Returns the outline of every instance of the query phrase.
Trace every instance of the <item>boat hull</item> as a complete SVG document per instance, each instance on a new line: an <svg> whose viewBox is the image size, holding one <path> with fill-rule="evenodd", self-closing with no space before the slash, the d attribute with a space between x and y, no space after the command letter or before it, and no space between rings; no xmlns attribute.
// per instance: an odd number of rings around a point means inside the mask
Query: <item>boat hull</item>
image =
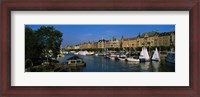
<svg viewBox="0 0 200 97"><path fill-rule="evenodd" d="M139 59L139 62L142 63L146 62L146 60L144 59Z"/></svg>
<svg viewBox="0 0 200 97"><path fill-rule="evenodd" d="M125 58L119 58L119 60L125 61L127 59Z"/></svg>
<svg viewBox="0 0 200 97"><path fill-rule="evenodd" d="M156 59L152 59L152 61L160 62L159 61L161 60Z"/></svg>
<svg viewBox="0 0 200 97"><path fill-rule="evenodd" d="M141 60L132 58L127 58L127 61L135 62L139 62Z"/></svg>

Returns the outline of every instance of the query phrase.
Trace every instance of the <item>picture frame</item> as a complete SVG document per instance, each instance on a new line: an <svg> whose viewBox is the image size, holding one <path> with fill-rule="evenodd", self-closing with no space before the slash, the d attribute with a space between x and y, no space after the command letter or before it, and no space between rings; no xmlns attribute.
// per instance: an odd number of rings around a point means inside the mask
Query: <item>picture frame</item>
<svg viewBox="0 0 200 97"><path fill-rule="evenodd" d="M1 2L1 23L0 30L1 28L0 39L1 46L0 51L1 75L0 79L1 85L0 83L1 91L0 96L8 97L23 96L67 96L71 97L72 96L119 96L148 97L200 97L200 77L199 54L199 30L200 32L199 23L199 8L200 0L170 0L166 1L162 0L100 0L85 0L83 4L83 0L50 0L52 1L44 0L37 0L33 1L29 0L28 1L22 0L6 0ZM11 45L11 11L189 11L189 28L190 38L189 42L190 48L189 80L190 81L189 86L11 86L12 79L11 78L11 49L15 49Z"/></svg>

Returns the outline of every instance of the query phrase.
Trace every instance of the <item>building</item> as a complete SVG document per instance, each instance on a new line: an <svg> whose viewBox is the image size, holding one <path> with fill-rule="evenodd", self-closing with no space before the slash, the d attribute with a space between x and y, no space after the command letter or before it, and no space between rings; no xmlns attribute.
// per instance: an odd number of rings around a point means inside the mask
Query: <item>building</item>
<svg viewBox="0 0 200 97"><path fill-rule="evenodd" d="M135 38L130 38L122 39L122 48L126 48L133 47L131 48L137 47L137 37L133 37Z"/></svg>
<svg viewBox="0 0 200 97"><path fill-rule="evenodd" d="M64 47L65 50L69 50L74 49L74 46L68 46Z"/></svg>
<svg viewBox="0 0 200 97"><path fill-rule="evenodd" d="M106 46L106 42L109 42L103 39L98 41L98 46L96 47L101 48L105 48Z"/></svg>
<svg viewBox="0 0 200 97"><path fill-rule="evenodd" d="M155 32L146 32L141 35L140 34L136 37L128 38L123 38L123 35L121 39L122 40L117 40L117 39L113 37L111 40L108 40L102 39L97 42L90 42L81 44L74 47L72 46L68 46L67 49L87 49L104 48L133 48L146 46L147 47L151 47L168 46L175 47L175 31L170 32L166 32L160 33L153 31Z"/></svg>
<svg viewBox="0 0 200 97"><path fill-rule="evenodd" d="M79 49L80 48L79 45L77 45L73 47L75 48L73 49Z"/></svg>

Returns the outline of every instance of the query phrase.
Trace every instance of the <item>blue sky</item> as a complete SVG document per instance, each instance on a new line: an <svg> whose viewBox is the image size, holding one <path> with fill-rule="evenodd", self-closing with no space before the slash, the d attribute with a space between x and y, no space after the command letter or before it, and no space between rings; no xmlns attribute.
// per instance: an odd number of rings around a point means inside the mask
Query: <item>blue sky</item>
<svg viewBox="0 0 200 97"><path fill-rule="evenodd" d="M149 32L153 31L164 32L175 31L175 25L51 25L49 26L54 26L55 29L58 30L63 33L63 38L62 47L66 46L67 45L75 45L81 43L92 41L93 41L97 42L98 40L104 38L102 39L110 40L113 36L117 38L117 39L121 39L121 38L123 34L124 38L136 37L140 31L140 35L141 34L145 32ZM25 25L35 30L36 30L40 28L42 26L47 26L45 25Z"/></svg>

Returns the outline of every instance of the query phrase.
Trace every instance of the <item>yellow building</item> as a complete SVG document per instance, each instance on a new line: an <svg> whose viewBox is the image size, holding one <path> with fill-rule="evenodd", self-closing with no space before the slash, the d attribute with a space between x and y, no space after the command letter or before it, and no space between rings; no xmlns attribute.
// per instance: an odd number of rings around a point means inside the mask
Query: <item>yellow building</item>
<svg viewBox="0 0 200 97"><path fill-rule="evenodd" d="M159 46L173 46L171 45L175 44L175 37L173 37L173 33L162 33L160 34L159 35ZM173 39L172 40L172 38L173 38Z"/></svg>
<svg viewBox="0 0 200 97"><path fill-rule="evenodd" d="M122 42L122 47L124 48L128 47L132 47L136 48L134 47L153 46L170 46L175 45L175 32L167 32L163 33L153 32L148 32L144 33L140 36L139 34L138 37L132 38L123 39Z"/></svg>
<svg viewBox="0 0 200 97"><path fill-rule="evenodd" d="M91 43L87 43L81 44L79 45L79 49L91 49L98 48L98 47L97 43L93 43L95 42Z"/></svg>
<svg viewBox="0 0 200 97"><path fill-rule="evenodd" d="M98 41L98 46L96 47L101 48L105 48L106 44L107 41L103 39Z"/></svg>
<svg viewBox="0 0 200 97"><path fill-rule="evenodd" d="M112 40L107 42L106 41L105 47L108 48L120 48L121 41L117 40L114 41Z"/></svg>
<svg viewBox="0 0 200 97"><path fill-rule="evenodd" d="M134 48L137 47L137 38L126 38L128 39L123 39L122 42L122 48L126 48L130 47Z"/></svg>
<svg viewBox="0 0 200 97"><path fill-rule="evenodd" d="M133 48L146 46L147 47L151 47L158 46L156 47L163 46L170 46L174 47L175 45L175 33L174 31L172 32L166 32L162 33L154 32L149 32L143 33L141 36L140 33L137 37L129 38L125 38L124 40L123 36L121 40L117 40L117 39L113 37L112 39L108 41L109 40L104 40L104 39L97 41L99 42L94 42L90 43L90 42L78 45L77 45L79 49L87 49L104 48L126 48L130 47ZM69 46L65 48L69 49L74 49L74 47L72 46Z"/></svg>

